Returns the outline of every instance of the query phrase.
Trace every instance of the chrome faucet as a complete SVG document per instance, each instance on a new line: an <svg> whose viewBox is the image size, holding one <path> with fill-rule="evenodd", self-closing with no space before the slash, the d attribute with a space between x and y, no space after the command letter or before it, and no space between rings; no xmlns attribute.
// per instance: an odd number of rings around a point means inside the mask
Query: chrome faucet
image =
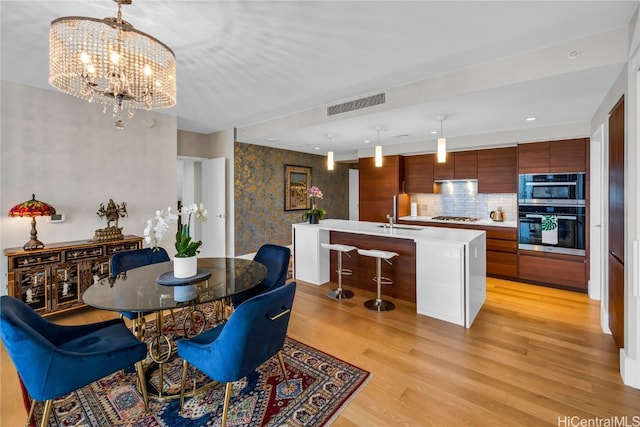
<svg viewBox="0 0 640 427"><path fill-rule="evenodd" d="M395 222L395 216L391 216L390 214L387 214L386 217L389 221L389 225L390 229L393 229L393 226Z"/></svg>

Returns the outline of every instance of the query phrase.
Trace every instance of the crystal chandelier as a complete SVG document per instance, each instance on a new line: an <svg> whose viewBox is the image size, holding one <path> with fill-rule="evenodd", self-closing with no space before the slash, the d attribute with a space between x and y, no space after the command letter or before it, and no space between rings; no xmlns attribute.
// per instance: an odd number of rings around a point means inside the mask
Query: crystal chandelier
<svg viewBox="0 0 640 427"><path fill-rule="evenodd" d="M135 108L148 110L172 107L176 102L176 64L174 52L163 43L151 36L135 29L130 23L122 20L121 4L130 5L133 0L114 0L118 5L117 18L63 17L52 21L50 28L49 83L60 91L88 101L104 104L104 113L109 105L113 106L113 113L116 128L123 129L122 113L126 109L129 118L133 117Z"/></svg>

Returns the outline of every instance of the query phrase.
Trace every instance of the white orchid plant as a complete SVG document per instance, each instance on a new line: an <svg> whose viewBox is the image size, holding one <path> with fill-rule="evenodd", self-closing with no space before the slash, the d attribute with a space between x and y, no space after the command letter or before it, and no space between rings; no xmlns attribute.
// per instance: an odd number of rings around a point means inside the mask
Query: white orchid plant
<svg viewBox="0 0 640 427"><path fill-rule="evenodd" d="M156 211L155 217L148 220L144 232L145 242L149 245L156 249L165 236L170 227L170 224L174 222L178 223L178 227L175 241L176 257L181 258L196 256L203 241L193 241L190 233L191 221L192 215L206 223L207 219L207 211L201 203L199 206L194 203L183 207L176 213L172 212L169 206L166 211L162 210Z"/></svg>

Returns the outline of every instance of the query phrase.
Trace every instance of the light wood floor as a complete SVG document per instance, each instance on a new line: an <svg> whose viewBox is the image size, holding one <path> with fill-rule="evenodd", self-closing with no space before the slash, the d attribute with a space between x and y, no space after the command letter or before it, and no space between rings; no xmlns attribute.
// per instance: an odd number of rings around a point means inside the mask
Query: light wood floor
<svg viewBox="0 0 640 427"><path fill-rule="evenodd" d="M418 315L413 304L396 301L397 310L378 314L365 309L361 303L374 295L355 288L356 298L339 302L328 299L325 294L332 286L314 286L299 282L289 329L289 336L372 372L373 377L334 422L333 426L481 426L606 425L602 424L576 424L581 421L626 416L629 424L640 414L640 391L623 385L619 373L618 352L611 337L600 332L598 303L581 294L489 278L487 301L470 329ZM26 418L21 402L13 366L2 348L0 426L20 426ZM89 322L111 317L110 313L91 310L85 310L54 319L63 323Z"/></svg>

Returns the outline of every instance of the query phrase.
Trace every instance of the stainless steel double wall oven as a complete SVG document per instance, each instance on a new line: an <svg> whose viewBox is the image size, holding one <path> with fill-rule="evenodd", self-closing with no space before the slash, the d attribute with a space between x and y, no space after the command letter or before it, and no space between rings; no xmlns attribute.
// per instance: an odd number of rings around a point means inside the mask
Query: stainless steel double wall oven
<svg viewBox="0 0 640 427"><path fill-rule="evenodd" d="M519 214L518 231L519 249L540 251L585 256L585 173L569 173L555 174L519 174L518 205Z"/></svg>

